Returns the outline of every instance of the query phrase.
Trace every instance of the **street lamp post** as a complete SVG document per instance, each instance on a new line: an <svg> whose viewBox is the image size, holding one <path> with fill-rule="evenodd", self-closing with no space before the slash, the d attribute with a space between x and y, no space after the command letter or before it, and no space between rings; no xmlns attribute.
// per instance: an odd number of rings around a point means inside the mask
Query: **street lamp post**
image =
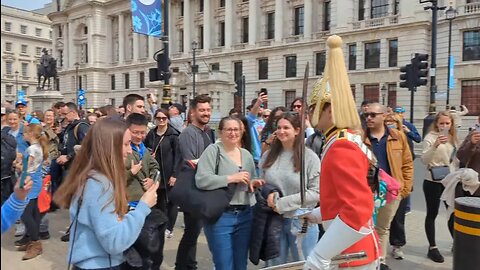
<svg viewBox="0 0 480 270"><path fill-rule="evenodd" d="M386 105L385 104L386 93L387 89L385 85L383 85L381 89L382 101L382 105Z"/></svg>
<svg viewBox="0 0 480 270"><path fill-rule="evenodd" d="M195 41L193 41L191 45L192 47L192 54L193 58L192 65L193 85L192 92L192 99L194 99L196 95L196 73L198 72L198 68L196 64L196 51L198 47L198 43Z"/></svg>
<svg viewBox="0 0 480 270"><path fill-rule="evenodd" d="M448 65L447 70L448 68L447 75L447 94L446 105L449 106L450 92L450 85L451 67L450 69L451 61L451 47L452 27L452 22L456 17L456 9L455 9L451 6L446 10L445 15L446 13L446 18L449 22L449 32L448 43Z"/></svg>
<svg viewBox="0 0 480 270"><path fill-rule="evenodd" d="M78 90L79 92L78 85L78 77L79 63L77 62L74 63L76 71L75 82L75 100L78 107L79 100L78 99Z"/></svg>
<svg viewBox="0 0 480 270"><path fill-rule="evenodd" d="M19 72L17 71L15 71L15 75L16 87L16 98L18 102L18 96L19 92L18 87L18 76Z"/></svg>

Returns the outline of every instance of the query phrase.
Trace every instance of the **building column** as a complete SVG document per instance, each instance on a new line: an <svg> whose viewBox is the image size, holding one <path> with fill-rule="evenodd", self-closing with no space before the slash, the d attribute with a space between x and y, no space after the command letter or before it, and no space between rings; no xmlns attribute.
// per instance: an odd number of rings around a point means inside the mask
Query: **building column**
<svg viewBox="0 0 480 270"><path fill-rule="evenodd" d="M118 26L119 32L119 64L123 64L125 59L125 30L124 15L125 14L121 13L118 15L119 19L119 28Z"/></svg>
<svg viewBox="0 0 480 270"><path fill-rule="evenodd" d="M283 4L284 0L276 0L275 3L275 41L278 42L282 42L283 38Z"/></svg>
<svg viewBox="0 0 480 270"><path fill-rule="evenodd" d="M93 17L91 16L90 15L87 19L88 34L87 39L87 49L88 65L93 65L93 59L95 59L93 56L94 52L93 39L92 40L93 30L93 25L92 20L93 22Z"/></svg>
<svg viewBox="0 0 480 270"><path fill-rule="evenodd" d="M305 0L304 5L304 38L306 39L310 39L312 36L312 27L313 7L312 0Z"/></svg>
<svg viewBox="0 0 480 270"><path fill-rule="evenodd" d="M133 61L138 61L139 57L139 37L137 33L132 33L133 37Z"/></svg>
<svg viewBox="0 0 480 270"><path fill-rule="evenodd" d="M204 48L204 52L208 53L210 49L211 45L212 35L212 27L211 23L212 15L211 8L212 10L211 0L204 0L204 17L203 15L204 23L204 38L203 42Z"/></svg>
<svg viewBox="0 0 480 270"><path fill-rule="evenodd" d="M155 38L151 36L148 36L148 58L152 58L154 56L155 52Z"/></svg>
<svg viewBox="0 0 480 270"><path fill-rule="evenodd" d="M75 54L74 41L73 39L75 35L74 34L73 22L70 21L68 24L68 40L67 38L68 46L68 64L69 62L68 68L74 68L74 63L78 60Z"/></svg>
<svg viewBox="0 0 480 270"><path fill-rule="evenodd" d="M228 51L231 47L233 43L232 38L233 38L232 33L233 35L233 18L234 6L233 1L225 1L225 47Z"/></svg>
<svg viewBox="0 0 480 270"><path fill-rule="evenodd" d="M364 10L364 18L366 19L370 19L371 17L371 5L370 1L365 1L364 4L365 9Z"/></svg>
<svg viewBox="0 0 480 270"><path fill-rule="evenodd" d="M250 46L251 45L255 46L256 42L257 42L258 14L258 1L251 1L253 0L249 1L249 38L248 42Z"/></svg>
<svg viewBox="0 0 480 270"><path fill-rule="evenodd" d="M183 39L184 45L184 53L188 54L191 50L191 41L192 43L191 36L191 21L193 18L191 11L190 0L185 0L184 3L184 17L183 15L184 23L184 35Z"/></svg>

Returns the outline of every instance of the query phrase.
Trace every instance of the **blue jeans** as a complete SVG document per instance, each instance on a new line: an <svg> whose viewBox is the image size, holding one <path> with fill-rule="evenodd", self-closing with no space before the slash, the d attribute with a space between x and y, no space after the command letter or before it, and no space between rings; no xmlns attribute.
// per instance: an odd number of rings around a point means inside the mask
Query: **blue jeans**
<svg viewBox="0 0 480 270"><path fill-rule="evenodd" d="M302 242L301 245L303 255L301 258L297 245L297 236L292 231L292 227L294 231L301 230L303 220L294 219L288 218L284 218L283 226L280 239L280 256L271 260L267 261L267 266L272 266L303 260L307 258L310 253L314 248L318 240L319 230L318 225L314 224L310 224L308 227L307 232L300 241ZM289 256L292 256L290 261Z"/></svg>
<svg viewBox="0 0 480 270"><path fill-rule="evenodd" d="M252 221L252 209L249 207L242 211L225 211L217 222L213 224L204 224L204 232L207 239L208 245L212 255L215 267L215 270L246 270L247 266L248 252L250 240Z"/></svg>

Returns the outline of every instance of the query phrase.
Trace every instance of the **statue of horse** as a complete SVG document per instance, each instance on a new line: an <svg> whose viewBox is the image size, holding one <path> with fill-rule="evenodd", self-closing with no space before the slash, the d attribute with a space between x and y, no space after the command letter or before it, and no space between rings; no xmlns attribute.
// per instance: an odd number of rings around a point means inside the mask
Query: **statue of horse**
<svg viewBox="0 0 480 270"><path fill-rule="evenodd" d="M37 65L37 76L38 80L37 89L39 89L44 90L45 86L45 84L48 80L48 84L47 89L50 89L50 78L52 78L56 79L57 75L56 59L52 57L50 57L47 61L48 65L44 66L40 64ZM43 76L43 82L41 88L40 85L41 79Z"/></svg>

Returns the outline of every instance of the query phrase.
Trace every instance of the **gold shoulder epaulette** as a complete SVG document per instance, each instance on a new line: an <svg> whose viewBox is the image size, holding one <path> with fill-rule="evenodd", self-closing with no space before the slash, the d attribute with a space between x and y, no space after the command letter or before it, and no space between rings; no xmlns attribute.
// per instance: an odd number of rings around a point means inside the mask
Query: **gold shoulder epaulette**
<svg viewBox="0 0 480 270"><path fill-rule="evenodd" d="M337 140L340 139L348 139L348 133L346 129L343 129L339 131L337 135Z"/></svg>

